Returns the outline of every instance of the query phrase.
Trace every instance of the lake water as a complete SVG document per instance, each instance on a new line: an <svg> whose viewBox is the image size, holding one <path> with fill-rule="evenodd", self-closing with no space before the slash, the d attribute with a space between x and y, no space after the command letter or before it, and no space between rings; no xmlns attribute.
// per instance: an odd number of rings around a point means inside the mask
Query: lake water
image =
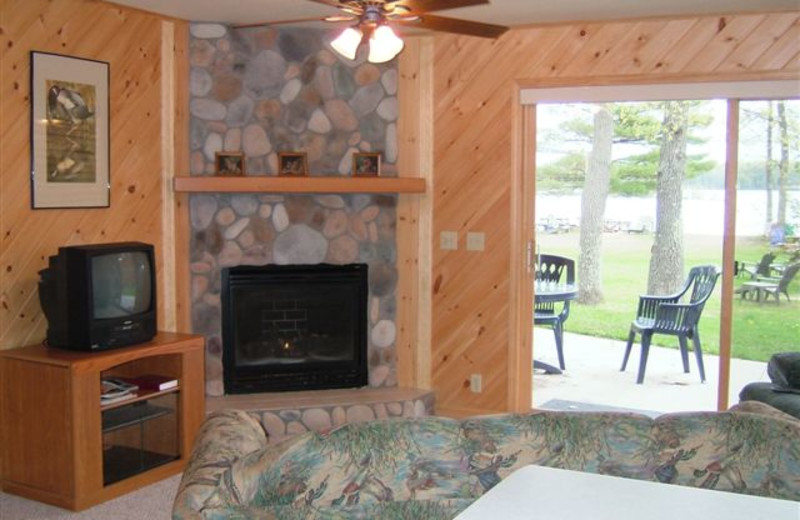
<svg viewBox="0 0 800 520"><path fill-rule="evenodd" d="M724 190L684 190L683 213L684 228L687 233L702 235L722 235L724 227ZM616 221L633 225L645 224L651 231L654 227L656 212L656 200L654 195L647 197L631 197L609 196L606 204L605 221ZM766 234L766 193L762 190L738 190L737 195L737 211L736 232L737 236L760 236ZM555 195L539 194L536 199L536 222L540 223L552 218L566 219L573 224L580 223L581 194L577 193L568 195ZM793 190L788 193L789 200L800 201L800 190ZM777 206L777 193L773 192L773 212ZM789 221L793 220L790 211Z"/></svg>

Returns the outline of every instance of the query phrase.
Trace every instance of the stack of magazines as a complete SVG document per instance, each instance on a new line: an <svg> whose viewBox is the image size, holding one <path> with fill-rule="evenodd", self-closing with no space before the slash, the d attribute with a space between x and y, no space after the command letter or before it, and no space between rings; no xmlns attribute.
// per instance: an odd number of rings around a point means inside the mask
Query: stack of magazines
<svg viewBox="0 0 800 520"><path fill-rule="evenodd" d="M118 378L109 378L101 378L101 405L105 405L133 398L137 396L138 386Z"/></svg>

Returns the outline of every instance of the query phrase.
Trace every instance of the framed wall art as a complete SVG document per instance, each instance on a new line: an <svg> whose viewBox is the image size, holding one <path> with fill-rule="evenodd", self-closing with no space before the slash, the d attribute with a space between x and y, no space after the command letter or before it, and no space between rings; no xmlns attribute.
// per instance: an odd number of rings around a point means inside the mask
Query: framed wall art
<svg viewBox="0 0 800 520"><path fill-rule="evenodd" d="M109 84L109 64L105 62L33 51L31 57L31 205L34 209L110 207Z"/></svg>
<svg viewBox="0 0 800 520"><path fill-rule="evenodd" d="M381 158L381 153L359 153L357 152L353 154L353 176L378 176L380 172Z"/></svg>
<svg viewBox="0 0 800 520"><path fill-rule="evenodd" d="M241 176L245 174L245 162L244 155L240 152L216 152L215 157L215 169L216 175L225 176Z"/></svg>
<svg viewBox="0 0 800 520"><path fill-rule="evenodd" d="M278 174L281 176L304 176L308 175L307 156L306 152L278 152Z"/></svg>

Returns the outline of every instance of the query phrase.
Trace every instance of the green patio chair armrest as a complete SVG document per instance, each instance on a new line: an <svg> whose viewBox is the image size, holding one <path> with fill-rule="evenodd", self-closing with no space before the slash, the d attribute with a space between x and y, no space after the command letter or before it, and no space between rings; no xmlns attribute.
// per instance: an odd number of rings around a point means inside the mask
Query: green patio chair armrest
<svg viewBox="0 0 800 520"><path fill-rule="evenodd" d="M639 302L637 310L637 318L645 317L650 318L654 318L658 308L661 305L669 303L676 303L681 295L677 295L662 296L648 295L641 295L639 298Z"/></svg>

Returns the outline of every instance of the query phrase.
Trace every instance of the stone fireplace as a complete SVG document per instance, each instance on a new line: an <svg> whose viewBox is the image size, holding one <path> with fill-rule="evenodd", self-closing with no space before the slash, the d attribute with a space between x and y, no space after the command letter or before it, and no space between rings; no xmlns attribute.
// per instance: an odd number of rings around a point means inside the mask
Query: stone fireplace
<svg viewBox="0 0 800 520"><path fill-rule="evenodd" d="M247 176L276 175L279 151L306 152L310 176L350 176L354 152L381 152L381 176L397 176L397 71L395 63L371 64L362 55L354 61L341 59L328 47L332 32L310 30L266 28L236 29L216 24L191 24L190 29L190 174L196 176L215 174L215 153L223 150L243 153ZM397 196L377 194L304 194L282 193L244 194L219 193L190 195L192 321L193 331L207 336L206 389L208 396L224 395L221 316L221 269L236 266L334 264L365 263L369 271L366 327L368 387L397 387L395 335L395 288L397 279L395 235Z"/></svg>

